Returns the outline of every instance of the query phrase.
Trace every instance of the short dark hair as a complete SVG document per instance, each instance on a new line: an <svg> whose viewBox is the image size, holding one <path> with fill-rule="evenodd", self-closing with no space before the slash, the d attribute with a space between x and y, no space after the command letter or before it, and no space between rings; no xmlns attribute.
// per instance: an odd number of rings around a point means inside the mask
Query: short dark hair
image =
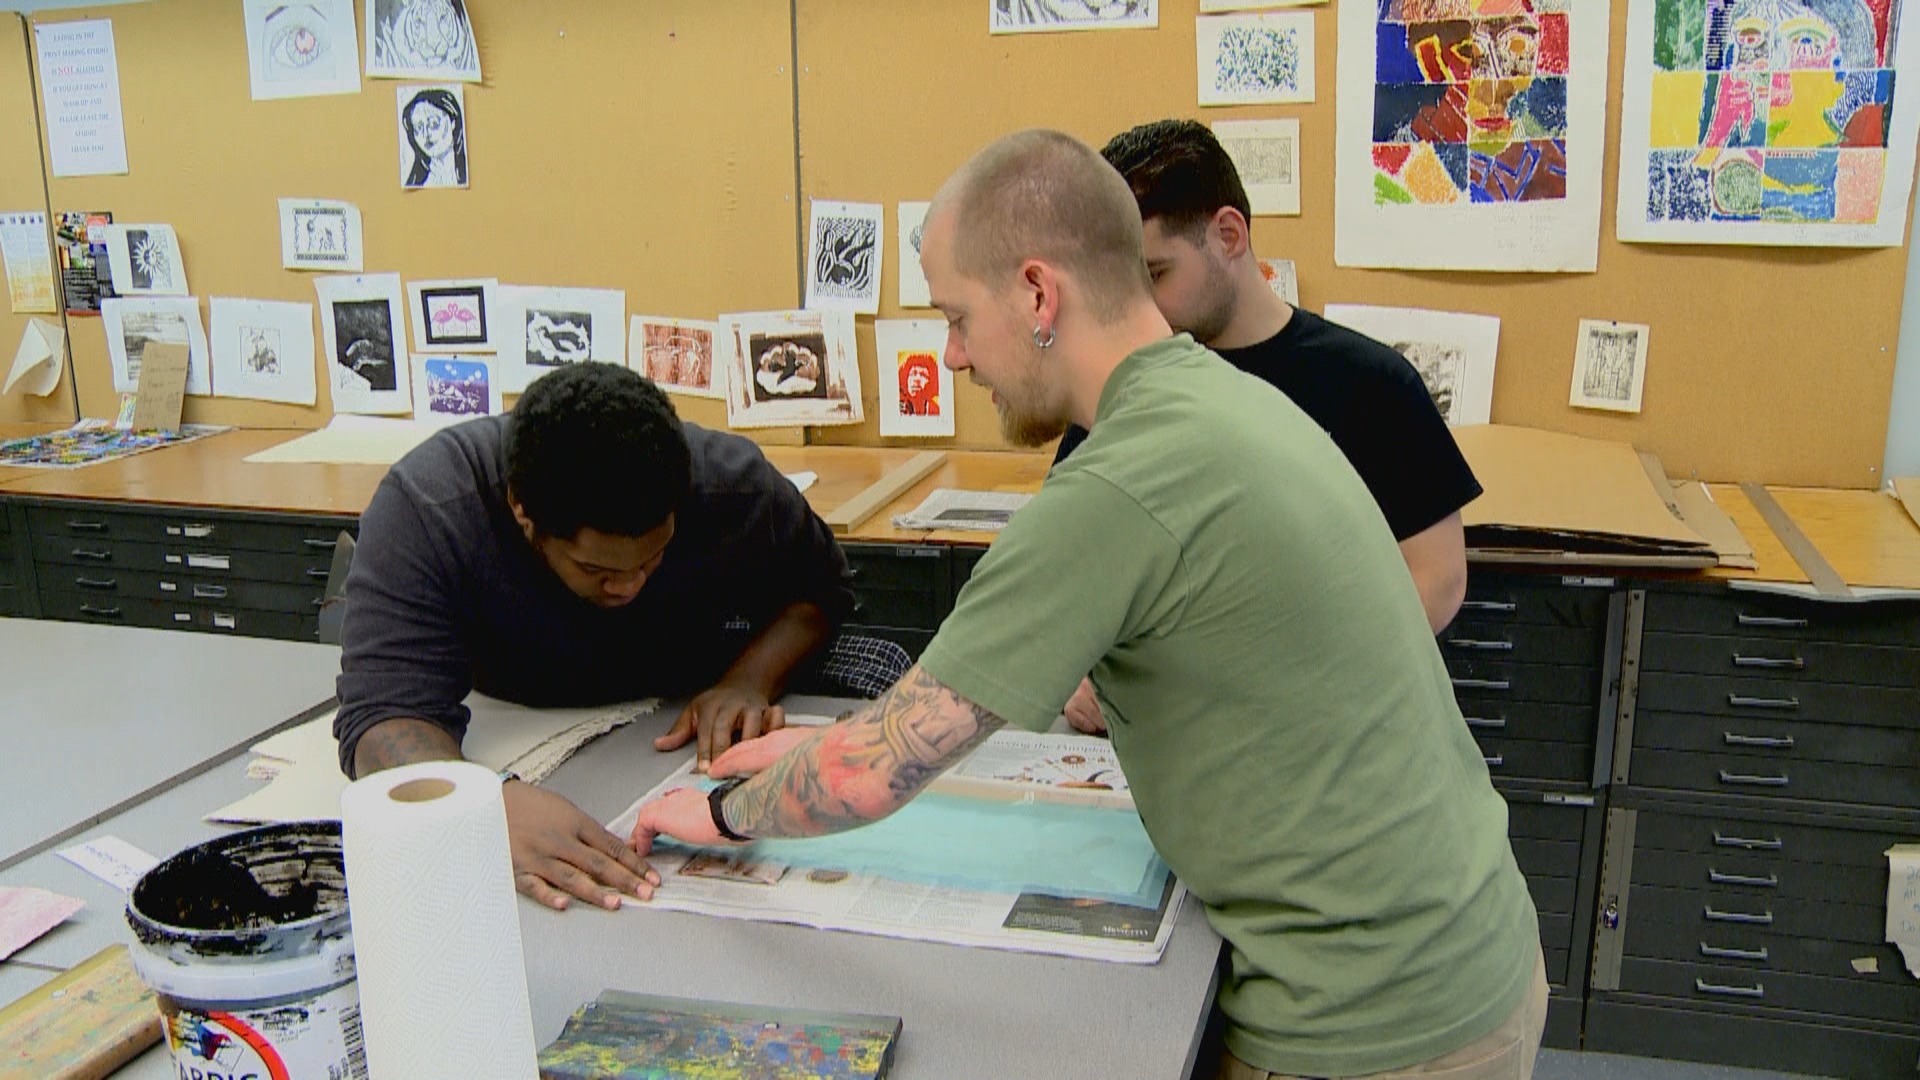
<svg viewBox="0 0 1920 1080"><path fill-rule="evenodd" d="M1139 125L1110 139L1100 153L1123 176L1134 194L1143 222L1160 218L1163 230L1190 237L1203 230L1219 209L1230 206L1251 221L1250 202L1234 164L1208 127L1194 120L1170 119Z"/></svg>
<svg viewBox="0 0 1920 1080"><path fill-rule="evenodd" d="M666 395L648 379L615 364L579 361L535 380L516 403L504 440L508 489L538 530L567 541L586 528L624 537L640 536L661 526L684 502L691 488L691 457L681 423Z"/></svg>

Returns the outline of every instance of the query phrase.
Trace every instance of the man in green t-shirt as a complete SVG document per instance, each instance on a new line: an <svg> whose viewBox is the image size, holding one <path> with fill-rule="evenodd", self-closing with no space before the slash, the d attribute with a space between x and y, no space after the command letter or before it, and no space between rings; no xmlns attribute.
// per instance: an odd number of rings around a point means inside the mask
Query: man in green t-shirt
<svg viewBox="0 0 1920 1080"><path fill-rule="evenodd" d="M1506 812L1457 708L1414 583L1375 502L1333 441L1281 393L1170 330L1151 299L1132 192L1098 155L1066 135L1037 131L1008 136L982 151L942 188L925 223L922 260L934 302L951 324L945 363L990 388L1009 440L1036 447L1077 421L1091 433L998 538L917 666L875 703L827 729L783 731L737 748L713 762L712 775L735 777L714 796L682 789L643 806L633 840L643 854L660 832L694 844L832 833L887 816L1004 723L1044 730L1089 670L1144 826L1233 951L1218 1003L1228 1020L1226 1078L1364 1076L1414 1068L1462 1079L1529 1077L1545 1017L1546 989L1535 911L1506 839Z"/></svg>

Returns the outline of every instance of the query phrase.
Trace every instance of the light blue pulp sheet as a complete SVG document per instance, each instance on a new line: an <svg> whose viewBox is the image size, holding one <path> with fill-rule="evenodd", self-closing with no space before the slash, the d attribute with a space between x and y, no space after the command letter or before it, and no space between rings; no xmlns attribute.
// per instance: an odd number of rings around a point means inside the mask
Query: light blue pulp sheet
<svg viewBox="0 0 1920 1080"><path fill-rule="evenodd" d="M834 835L805 839L764 840L718 852L733 858L761 859L809 869L835 869L911 882L999 893L1039 893L1068 898L1086 898L1150 908L1157 906L1170 871L1156 853L1136 812L1038 801L1009 803L931 793L922 795L882 821ZM660 846L687 849L661 836ZM700 786L709 790L714 783L703 779Z"/></svg>

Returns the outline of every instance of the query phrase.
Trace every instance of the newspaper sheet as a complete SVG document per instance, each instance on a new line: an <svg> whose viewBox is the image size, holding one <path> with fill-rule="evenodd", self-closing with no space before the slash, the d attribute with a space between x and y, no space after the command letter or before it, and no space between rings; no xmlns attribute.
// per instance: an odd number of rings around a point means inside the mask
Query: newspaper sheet
<svg viewBox="0 0 1920 1080"><path fill-rule="evenodd" d="M911 511L893 516L893 523L897 528L910 529L984 531L997 531L1004 528L1014 513L1033 498L1028 494L970 491L941 488L930 492L925 500Z"/></svg>
<svg viewBox="0 0 1920 1080"><path fill-rule="evenodd" d="M1155 964L1163 954L1186 893L1185 886L1169 876L1156 908L1141 907L1088 898L980 891L895 880L880 875L795 867L755 857L750 847L735 854L658 849L648 857L664 881L651 902L627 901L629 905L917 940L1126 963ZM1126 796L1125 780L1104 741L1081 736L1000 732L938 782L942 790L999 798L1058 797L1098 806ZM660 783L608 826L617 836L630 836L641 803L674 788L697 785L690 763ZM1069 788L1064 783L1113 783L1111 789Z"/></svg>

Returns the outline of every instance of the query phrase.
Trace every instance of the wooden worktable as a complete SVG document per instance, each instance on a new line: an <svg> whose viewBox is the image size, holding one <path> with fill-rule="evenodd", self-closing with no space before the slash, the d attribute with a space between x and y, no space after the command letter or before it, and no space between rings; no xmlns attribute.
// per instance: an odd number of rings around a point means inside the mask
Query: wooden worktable
<svg viewBox="0 0 1920 1080"><path fill-rule="evenodd" d="M1766 489L1849 586L1920 589L1920 529L1893 495L1873 491L1771 487ZM1755 553L1758 569L1751 571L1722 568L1704 571L1709 578L1804 583L1809 580L1737 484L1709 484L1715 502L1732 518Z"/></svg>

